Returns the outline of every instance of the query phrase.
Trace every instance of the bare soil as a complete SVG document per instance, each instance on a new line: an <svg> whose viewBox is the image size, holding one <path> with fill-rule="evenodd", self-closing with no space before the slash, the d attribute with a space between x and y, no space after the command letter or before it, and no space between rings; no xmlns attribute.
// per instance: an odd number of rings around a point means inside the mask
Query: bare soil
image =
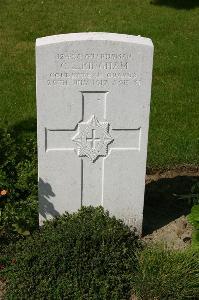
<svg viewBox="0 0 199 300"><path fill-rule="evenodd" d="M147 170L146 180L145 197L143 224L143 232L142 237L145 242L160 242L165 244L169 248L178 249L178 250L186 248L191 243L192 227L187 221L186 217L189 213L191 208L191 203L184 199L180 199L182 195L191 195L190 189L194 183L199 180L199 167L187 166L183 166L165 170Z"/></svg>

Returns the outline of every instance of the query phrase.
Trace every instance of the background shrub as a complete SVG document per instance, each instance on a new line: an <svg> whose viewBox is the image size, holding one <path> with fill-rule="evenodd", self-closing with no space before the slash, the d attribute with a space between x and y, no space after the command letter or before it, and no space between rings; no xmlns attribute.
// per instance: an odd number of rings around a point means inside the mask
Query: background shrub
<svg viewBox="0 0 199 300"><path fill-rule="evenodd" d="M37 167L36 144L36 138L25 137L19 139L19 137L14 130L6 129L0 129L0 193L3 189L7 192L5 196L0 195L0 236L12 234L15 232L22 235L27 235L37 227L38 212L37 207Z"/></svg>
<svg viewBox="0 0 199 300"><path fill-rule="evenodd" d="M158 300L175 300L194 299L198 299L199 291L199 251L191 249L181 252L180 251L168 250L156 245L157 246L149 246L143 250L139 256L138 271L135 277L134 287L135 287L134 293L137 295L138 299L147 300L157 299Z"/></svg>
<svg viewBox="0 0 199 300"><path fill-rule="evenodd" d="M112 217L100 207L96 208L91 207L83 208L76 213L64 215L46 223L40 232L35 233L24 241L17 244L15 262L7 270L7 276L9 280L9 284L6 299L71 299L93 299L119 299L129 299L131 287L131 283L137 260L135 252L141 245L134 232L129 229L129 227Z"/></svg>

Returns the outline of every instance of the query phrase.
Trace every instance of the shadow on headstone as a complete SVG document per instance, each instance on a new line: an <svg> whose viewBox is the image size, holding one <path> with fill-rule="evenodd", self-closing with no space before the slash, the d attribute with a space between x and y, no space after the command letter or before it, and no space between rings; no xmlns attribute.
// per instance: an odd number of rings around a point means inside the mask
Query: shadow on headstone
<svg viewBox="0 0 199 300"><path fill-rule="evenodd" d="M198 7L199 7L199 1L197 0L151 0L150 4L162 6L166 6L171 7L178 9L192 9Z"/></svg>
<svg viewBox="0 0 199 300"><path fill-rule="evenodd" d="M172 178L162 178L156 181L154 181L146 185L145 192L145 198L143 220L143 235L147 235L160 228L164 226L183 215L187 216L186 215L190 212L191 206L187 199L180 199L180 195L188 195L192 193L190 191L193 184L198 177L190 176L179 176Z"/></svg>
<svg viewBox="0 0 199 300"><path fill-rule="evenodd" d="M49 201L49 198L55 197L55 194L52 189L51 185L43 180L44 179L39 178L39 184L38 182L40 194L39 195L39 211L43 218L45 218L48 216L46 215L58 216L60 215L58 211L56 211L52 203L52 202Z"/></svg>

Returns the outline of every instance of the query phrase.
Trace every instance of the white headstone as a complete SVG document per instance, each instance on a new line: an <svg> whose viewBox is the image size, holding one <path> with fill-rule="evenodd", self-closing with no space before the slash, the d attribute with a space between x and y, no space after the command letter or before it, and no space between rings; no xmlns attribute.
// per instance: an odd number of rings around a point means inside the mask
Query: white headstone
<svg viewBox="0 0 199 300"><path fill-rule="evenodd" d="M135 226L140 232L142 224L148 131L151 86L153 51L153 45L150 39L136 36L108 33L75 33L39 38L36 42L37 101L38 123L39 196L40 210L40 225L45 220L65 212L74 212L82 206L90 205L95 206L101 205L113 215L124 220L127 224Z"/></svg>

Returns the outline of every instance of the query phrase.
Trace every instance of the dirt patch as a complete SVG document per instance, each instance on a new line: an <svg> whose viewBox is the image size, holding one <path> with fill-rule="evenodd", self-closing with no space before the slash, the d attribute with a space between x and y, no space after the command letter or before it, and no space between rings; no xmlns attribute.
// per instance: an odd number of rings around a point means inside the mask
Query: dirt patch
<svg viewBox="0 0 199 300"><path fill-rule="evenodd" d="M147 184L154 180L156 181L162 178L174 178L178 176L199 176L199 166L185 165L181 165L183 166L176 166L172 168L159 169L155 168L147 168L146 183Z"/></svg>
<svg viewBox="0 0 199 300"><path fill-rule="evenodd" d="M180 249L186 248L191 242L192 226L187 221L186 217L189 213L192 205L185 199L181 199L181 195L189 195L192 185L199 180L199 167L189 166L182 166L171 169L163 170L147 170L145 194L144 212L143 221L143 239L147 242L158 242L165 243L169 248Z"/></svg>
<svg viewBox="0 0 199 300"><path fill-rule="evenodd" d="M193 228L192 227L188 222L185 216L183 216L171 222L167 225L155 231L151 234L144 236L143 239L146 243L151 242L155 243L158 242L165 245L167 248L172 249L179 250L184 249L191 244L191 240L192 232Z"/></svg>

